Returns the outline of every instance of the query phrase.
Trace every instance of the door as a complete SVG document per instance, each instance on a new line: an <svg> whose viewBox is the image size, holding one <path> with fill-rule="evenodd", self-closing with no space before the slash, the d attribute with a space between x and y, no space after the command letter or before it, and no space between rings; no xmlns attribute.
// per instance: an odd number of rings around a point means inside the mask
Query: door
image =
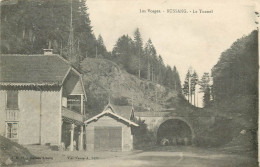
<svg viewBox="0 0 260 167"><path fill-rule="evenodd" d="M94 127L94 147L95 151L121 151L122 149L122 127Z"/></svg>

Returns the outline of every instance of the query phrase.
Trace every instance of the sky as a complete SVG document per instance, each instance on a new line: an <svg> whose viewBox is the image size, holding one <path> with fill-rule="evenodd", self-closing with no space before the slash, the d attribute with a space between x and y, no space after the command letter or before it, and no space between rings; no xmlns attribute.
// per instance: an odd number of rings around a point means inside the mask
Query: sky
<svg viewBox="0 0 260 167"><path fill-rule="evenodd" d="M101 34L108 50L111 51L118 38L124 34L127 34L132 37L137 26L140 30L144 42L145 44L150 37L159 55L163 57L164 62L172 67L175 65L179 72L182 83L189 67L192 67L199 75L199 79L206 72L210 72L212 67L216 64L222 52L229 48L233 42L244 35L248 35L252 30L256 29L254 13L255 9L255 1L221 0L217 2L201 0L195 2L184 0L87 0L88 12L90 15L91 22L95 36ZM186 9L189 13L167 13L167 9ZM156 14L148 12L148 9L153 10L159 10L163 13ZM198 9L213 11L213 13L200 13ZM146 10L146 13L140 13L140 10ZM198 12L193 14L193 10Z"/></svg>

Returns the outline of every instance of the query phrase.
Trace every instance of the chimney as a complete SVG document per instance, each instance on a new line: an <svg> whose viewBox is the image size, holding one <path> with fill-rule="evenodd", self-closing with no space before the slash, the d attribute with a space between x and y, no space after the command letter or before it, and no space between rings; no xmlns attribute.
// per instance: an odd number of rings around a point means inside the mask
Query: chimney
<svg viewBox="0 0 260 167"><path fill-rule="evenodd" d="M53 53L52 54L53 49L43 49L44 51L44 55L52 55Z"/></svg>

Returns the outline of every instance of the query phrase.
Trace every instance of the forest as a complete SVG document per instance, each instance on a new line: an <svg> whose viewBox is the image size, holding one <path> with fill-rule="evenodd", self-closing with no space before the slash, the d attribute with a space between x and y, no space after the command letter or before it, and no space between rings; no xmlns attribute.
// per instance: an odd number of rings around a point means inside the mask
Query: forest
<svg viewBox="0 0 260 167"><path fill-rule="evenodd" d="M143 79L157 83L181 93L181 86L179 74L176 67L171 67L165 64L160 54L156 52L155 47L150 39L144 44L141 34L137 27L133 32L133 38L126 34L119 37L112 51L108 51L100 34L96 37L93 32L86 4L86 0L61 0L57 1L49 0L35 0L31 1L21 0L3 0L1 3L1 36L0 53L5 54L42 54L44 48L53 49L54 53L59 54L71 62L71 64L79 70L81 69L80 63L87 57L101 59L107 59L113 61L129 73Z"/></svg>
<svg viewBox="0 0 260 167"><path fill-rule="evenodd" d="M222 53L219 60L216 65L212 69L213 84L212 91L212 95L215 102L218 103L224 101L233 97L237 97L242 95L247 96L258 96L258 32L259 31L255 30L247 36L244 36L233 43L231 47Z"/></svg>
<svg viewBox="0 0 260 167"><path fill-rule="evenodd" d="M107 50L101 34L96 36L93 32L87 6L86 0L61 0L57 1L49 0L34 0L30 1L24 0L3 0L1 3L1 26L0 39L1 37L0 50L0 54L42 54L44 48L51 48L55 54L59 54L69 60L74 67L81 71L81 63L86 57L111 60L117 64L127 72L145 80L160 84L179 93L184 95L189 102L195 104L196 95L195 93L196 85L200 85L200 91L204 94L203 98L204 106L220 103L232 97L243 96L258 96L258 44L257 37L258 31L253 31L249 36L244 36L233 43L232 46L221 54L219 60L210 73L205 72L200 80L195 70L188 70L184 84L181 85L179 73L176 67L171 67L163 61L163 56L156 52L156 48L153 44L151 39L144 42L140 31L137 27L129 36L127 33L119 37L111 51ZM213 78L213 84L209 81Z"/></svg>

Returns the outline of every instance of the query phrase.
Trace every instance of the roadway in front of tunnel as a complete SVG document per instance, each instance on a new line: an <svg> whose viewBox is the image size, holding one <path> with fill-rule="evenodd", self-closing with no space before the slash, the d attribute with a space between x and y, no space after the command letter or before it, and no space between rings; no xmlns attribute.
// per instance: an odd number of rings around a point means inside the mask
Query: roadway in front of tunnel
<svg viewBox="0 0 260 167"><path fill-rule="evenodd" d="M82 161L73 161L54 163L33 165L33 166L42 167L52 166L55 167L83 167L87 166L96 167L257 167L257 160L244 154L238 154L224 153L216 150L214 151L209 151L205 149L198 148L186 149L188 148L182 149L177 148L180 149L173 152L169 151L158 151L158 150L143 152L126 156L110 158L106 159L88 160Z"/></svg>

